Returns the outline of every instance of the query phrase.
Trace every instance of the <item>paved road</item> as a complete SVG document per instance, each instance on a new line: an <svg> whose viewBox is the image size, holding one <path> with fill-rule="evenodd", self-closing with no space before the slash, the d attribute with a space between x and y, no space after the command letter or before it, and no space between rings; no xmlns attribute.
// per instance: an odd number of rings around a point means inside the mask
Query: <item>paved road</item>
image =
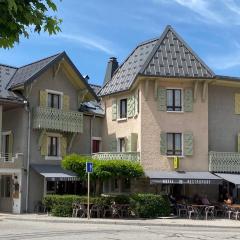
<svg viewBox="0 0 240 240"><path fill-rule="evenodd" d="M98 224L100 225L93 224L59 223L29 222L8 220L0 221L0 240L18 240L16 239L25 240L31 239L58 240L74 240L78 239L85 240L85 239L92 240L117 240L121 239L128 240L132 239L143 240L159 240L163 239L168 240L177 240L187 239L192 240L196 239L201 240L240 239L240 229L206 228L194 227L196 228L180 227L162 227L164 226L154 227L145 226L108 225Z"/></svg>

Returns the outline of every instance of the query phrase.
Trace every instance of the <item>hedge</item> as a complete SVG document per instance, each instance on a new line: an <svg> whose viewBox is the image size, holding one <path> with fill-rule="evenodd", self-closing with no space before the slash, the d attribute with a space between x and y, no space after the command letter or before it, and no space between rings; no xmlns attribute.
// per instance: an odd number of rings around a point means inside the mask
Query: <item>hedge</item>
<svg viewBox="0 0 240 240"><path fill-rule="evenodd" d="M74 154L72 154L65 157L62 162L62 167L65 169L70 170L74 172L78 175L81 180L85 180L87 179L86 168L86 162L93 162L93 173L91 173L91 178L96 179L101 179L103 180L108 179L114 177L135 178L144 175L144 172L142 167L140 163L138 162L123 160L96 160L91 158L91 156L86 156Z"/></svg>
<svg viewBox="0 0 240 240"><path fill-rule="evenodd" d="M94 197L90 197L90 203L101 205L110 205L114 202L118 204L130 204L130 206L135 215L141 218L152 218L164 216L168 216L170 213L170 205L167 197L165 196L150 194L137 194L129 196L125 195L109 196ZM57 216L68 217L72 215L72 204L77 202L82 203L87 203L87 196L67 195L48 195L44 197L43 202L47 209L52 215Z"/></svg>

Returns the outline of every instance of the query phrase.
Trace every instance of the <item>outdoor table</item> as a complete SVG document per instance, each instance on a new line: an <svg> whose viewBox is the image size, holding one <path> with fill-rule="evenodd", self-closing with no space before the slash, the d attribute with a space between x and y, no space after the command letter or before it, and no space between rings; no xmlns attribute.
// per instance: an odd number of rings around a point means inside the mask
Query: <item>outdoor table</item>
<svg viewBox="0 0 240 240"><path fill-rule="evenodd" d="M206 210L204 209L210 205L204 205L192 204L194 205L190 205L196 210L197 218L198 219L203 215L203 211Z"/></svg>
<svg viewBox="0 0 240 240"><path fill-rule="evenodd" d="M231 208L233 208L240 209L240 204L233 204L231 205L227 205Z"/></svg>

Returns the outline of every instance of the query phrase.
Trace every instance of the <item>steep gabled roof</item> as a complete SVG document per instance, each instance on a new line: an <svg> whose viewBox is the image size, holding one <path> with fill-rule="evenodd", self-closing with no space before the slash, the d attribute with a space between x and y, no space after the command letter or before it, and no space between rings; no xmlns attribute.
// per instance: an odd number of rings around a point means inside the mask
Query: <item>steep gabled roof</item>
<svg viewBox="0 0 240 240"><path fill-rule="evenodd" d="M155 76L199 78L213 78L215 74L212 71L198 56L178 34L174 30L171 26L167 26L163 33L159 38L145 42L137 46L134 50L118 69L116 71L111 80L105 84L99 93L100 96L102 96L123 91L130 89L138 75Z"/></svg>

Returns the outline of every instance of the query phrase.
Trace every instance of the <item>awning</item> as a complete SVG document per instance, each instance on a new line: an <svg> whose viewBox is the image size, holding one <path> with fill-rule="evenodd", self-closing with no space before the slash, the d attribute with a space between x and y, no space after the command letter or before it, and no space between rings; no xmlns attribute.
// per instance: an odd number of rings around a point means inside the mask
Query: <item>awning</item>
<svg viewBox="0 0 240 240"><path fill-rule="evenodd" d="M150 183L155 184L153 183L168 184L220 184L223 180L219 177L214 175L209 172L195 172L175 171L145 171L146 176L150 178Z"/></svg>
<svg viewBox="0 0 240 240"><path fill-rule="evenodd" d="M238 186L239 188L240 186L240 174L236 174L220 173L215 173L215 175L216 175L227 181L232 183Z"/></svg>
<svg viewBox="0 0 240 240"><path fill-rule="evenodd" d="M36 164L32 164L31 167L33 169L38 173L45 177L47 181L74 181L79 180L79 179L76 174L70 171L64 169L59 165L54 165Z"/></svg>

